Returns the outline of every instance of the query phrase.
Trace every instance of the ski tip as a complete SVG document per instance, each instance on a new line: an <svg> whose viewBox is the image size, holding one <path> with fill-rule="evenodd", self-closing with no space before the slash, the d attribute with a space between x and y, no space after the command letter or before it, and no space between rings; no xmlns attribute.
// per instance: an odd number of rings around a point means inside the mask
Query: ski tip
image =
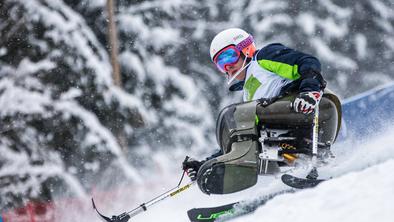
<svg viewBox="0 0 394 222"><path fill-rule="evenodd" d="M288 174L283 174L281 177L282 180L287 178L294 177L292 175Z"/></svg>
<svg viewBox="0 0 394 222"><path fill-rule="evenodd" d="M93 208L97 213L100 219L105 222L117 222L117 220L113 220L108 217L107 217L100 213L96 207L95 203L92 197L92 204ZM125 220L126 221L129 219Z"/></svg>
<svg viewBox="0 0 394 222"><path fill-rule="evenodd" d="M93 197L91 198L92 202L92 205L93 209L96 209L96 205L95 205Z"/></svg>
<svg viewBox="0 0 394 222"><path fill-rule="evenodd" d="M293 182L291 183L296 182L294 181L298 179L298 178L292 175L288 174L283 174L281 177L282 182L286 184L287 185L289 184L287 183Z"/></svg>
<svg viewBox="0 0 394 222"><path fill-rule="evenodd" d="M322 182L326 180L320 179L315 179L301 178L293 176L289 174L283 174L281 177L282 182L287 185L293 188L300 189L311 188L315 187Z"/></svg>

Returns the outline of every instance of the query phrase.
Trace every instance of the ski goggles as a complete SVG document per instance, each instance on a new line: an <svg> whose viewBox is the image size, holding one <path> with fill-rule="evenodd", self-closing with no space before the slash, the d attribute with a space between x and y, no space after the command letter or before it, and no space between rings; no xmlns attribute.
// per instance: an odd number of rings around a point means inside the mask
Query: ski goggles
<svg viewBox="0 0 394 222"><path fill-rule="evenodd" d="M241 53L235 46L231 45L223 49L215 56L214 61L214 62L217 67L221 72L226 73L227 71L227 67L235 64L238 62L241 56Z"/></svg>

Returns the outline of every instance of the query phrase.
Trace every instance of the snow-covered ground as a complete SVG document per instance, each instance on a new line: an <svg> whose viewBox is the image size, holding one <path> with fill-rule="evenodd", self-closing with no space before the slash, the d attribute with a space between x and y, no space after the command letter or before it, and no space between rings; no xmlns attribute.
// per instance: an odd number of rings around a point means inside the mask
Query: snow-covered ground
<svg viewBox="0 0 394 222"><path fill-rule="evenodd" d="M256 221L256 219L263 221L275 221L279 219L285 221L313 221L318 220L319 222L328 221L330 222L335 221L393 221L392 214L394 207L392 203L394 196L394 179L391 175L394 169L394 153L393 140L394 130L392 129L383 135L363 145L354 146L343 144L336 146L338 158L333 163L322 169L322 175L334 175L336 178L326 182L313 189L305 190L295 193L279 196L270 201L264 206L261 207L253 214L234 220L239 222Z"/></svg>
<svg viewBox="0 0 394 222"><path fill-rule="evenodd" d="M394 198L394 177L390 176L394 169L394 126L380 135L361 144L354 140L335 144L333 148L336 158L320 170L321 177L335 176L335 178L319 185L315 188L277 196L265 205L258 208L254 213L237 218L233 222L262 221L316 221L366 221L375 220L380 222L393 221L391 213L394 209L392 202ZM197 185L178 195L163 201L149 208L147 212L142 213L132 218L132 222L161 221L188 221L186 211L191 208L216 206L240 200L251 200L267 194L289 189L280 182L280 177L260 177L258 184L251 188L238 193L227 195L214 195L208 196L200 192ZM159 185L147 187L139 187L134 194L129 193L122 199L122 203L116 202L104 202L98 203L106 215L117 214L132 209L140 204L149 200L177 183L178 175L164 175L162 180L171 180ZM89 221L95 221L90 216L96 217L89 212ZM304 169L297 169L296 174L302 172Z"/></svg>

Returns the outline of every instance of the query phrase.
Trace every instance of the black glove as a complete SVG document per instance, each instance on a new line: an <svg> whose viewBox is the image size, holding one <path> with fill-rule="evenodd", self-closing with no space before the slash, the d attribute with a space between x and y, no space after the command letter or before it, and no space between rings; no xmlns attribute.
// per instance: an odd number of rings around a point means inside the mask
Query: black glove
<svg viewBox="0 0 394 222"><path fill-rule="evenodd" d="M204 162L205 161L198 161L192 158L188 157L186 157L182 164L182 169L185 171L192 181L196 180L197 178L197 173L199 169Z"/></svg>
<svg viewBox="0 0 394 222"><path fill-rule="evenodd" d="M293 102L292 106L295 111L298 112L306 114L310 114L311 113L315 110L316 106L319 102L322 96L322 92L316 91L312 91L308 92L302 92L297 96Z"/></svg>

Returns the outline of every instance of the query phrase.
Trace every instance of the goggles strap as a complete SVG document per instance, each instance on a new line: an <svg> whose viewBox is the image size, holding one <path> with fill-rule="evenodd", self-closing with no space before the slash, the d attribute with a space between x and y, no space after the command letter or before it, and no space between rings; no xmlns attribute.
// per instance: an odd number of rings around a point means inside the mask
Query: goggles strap
<svg viewBox="0 0 394 222"><path fill-rule="evenodd" d="M236 45L236 47L239 51L243 52L241 51L246 48L250 45L253 44L253 40L254 41L252 36L250 34L248 37Z"/></svg>

